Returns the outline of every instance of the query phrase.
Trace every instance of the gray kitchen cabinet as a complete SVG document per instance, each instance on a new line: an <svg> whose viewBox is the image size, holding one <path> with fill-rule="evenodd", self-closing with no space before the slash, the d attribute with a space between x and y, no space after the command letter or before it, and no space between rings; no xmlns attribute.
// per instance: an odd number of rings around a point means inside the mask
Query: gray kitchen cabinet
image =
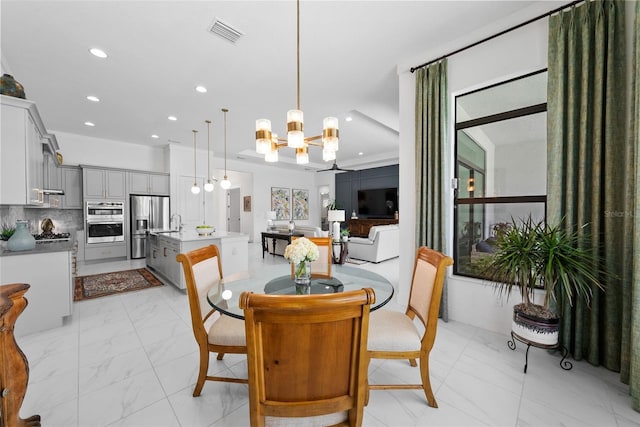
<svg viewBox="0 0 640 427"><path fill-rule="evenodd" d="M55 154L45 150L44 155L44 188L49 189L63 189L62 182L62 172L58 166L58 162ZM62 208L62 197L64 196L51 194L45 196L45 207L47 204L52 208Z"/></svg>
<svg viewBox="0 0 640 427"><path fill-rule="evenodd" d="M84 248L84 256L85 261L102 260L113 258L126 258L126 247L125 242L118 242L116 243L103 243L89 244L85 243Z"/></svg>
<svg viewBox="0 0 640 427"><path fill-rule="evenodd" d="M65 195L61 197L62 201L62 205L61 208L66 209L82 209L83 205L82 203L83 199L82 188L82 169L75 166L60 166L62 187L65 192Z"/></svg>
<svg viewBox="0 0 640 427"><path fill-rule="evenodd" d="M100 168L95 168L83 167L83 194L85 199L113 199L124 200L126 196L125 191L125 170L119 170Z"/></svg>
<svg viewBox="0 0 640 427"><path fill-rule="evenodd" d="M44 196L42 191L44 187L44 165L43 144L49 141L43 137L46 131L35 104L31 101L0 94L2 124L0 134L0 205L23 205L42 206L44 202Z"/></svg>
<svg viewBox="0 0 640 427"><path fill-rule="evenodd" d="M169 185L169 175L160 173L151 173L132 171L128 171L129 194L160 195L169 195L170 190Z"/></svg>

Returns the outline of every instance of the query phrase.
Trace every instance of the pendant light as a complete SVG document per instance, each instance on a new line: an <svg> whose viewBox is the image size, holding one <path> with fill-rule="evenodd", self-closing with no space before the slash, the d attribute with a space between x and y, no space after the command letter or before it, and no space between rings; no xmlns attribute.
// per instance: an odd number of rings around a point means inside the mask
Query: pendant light
<svg viewBox="0 0 640 427"><path fill-rule="evenodd" d="M192 130L194 137L194 183L190 191L194 194L198 194L200 193L200 189L197 182L197 178L196 165L197 164L196 157L196 142L197 130Z"/></svg>
<svg viewBox="0 0 640 427"><path fill-rule="evenodd" d="M265 162L278 162L278 150L282 147L294 148L296 152L296 164L309 164L308 146L322 147L323 151L323 161L335 160L339 145L339 120L335 117L324 117L322 135L310 136L304 136L304 115L300 105L300 0L296 0L296 30L297 88L296 109L287 111L287 139L278 139L276 135L272 133L271 121L267 119L256 119L256 152L265 155Z"/></svg>
<svg viewBox="0 0 640 427"><path fill-rule="evenodd" d="M220 183L221 188L226 189L224 190L231 188L231 183L227 176L227 127L226 114L228 111L228 109L224 108L222 110L224 114L224 168L225 170L224 175L224 179Z"/></svg>
<svg viewBox="0 0 640 427"><path fill-rule="evenodd" d="M211 193L214 189L214 184L215 178L212 179L210 168L210 160L211 156L210 151L210 128L211 120L204 120L207 125L207 181L204 185L204 190Z"/></svg>

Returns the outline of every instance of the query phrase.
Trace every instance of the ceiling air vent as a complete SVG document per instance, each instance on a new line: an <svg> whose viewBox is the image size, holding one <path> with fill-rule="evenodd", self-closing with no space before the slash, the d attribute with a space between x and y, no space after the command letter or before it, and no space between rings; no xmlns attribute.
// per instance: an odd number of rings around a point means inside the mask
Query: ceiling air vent
<svg viewBox="0 0 640 427"><path fill-rule="evenodd" d="M233 43L235 43L244 33L228 24L218 18L216 18L209 30L212 33L216 34L225 39Z"/></svg>

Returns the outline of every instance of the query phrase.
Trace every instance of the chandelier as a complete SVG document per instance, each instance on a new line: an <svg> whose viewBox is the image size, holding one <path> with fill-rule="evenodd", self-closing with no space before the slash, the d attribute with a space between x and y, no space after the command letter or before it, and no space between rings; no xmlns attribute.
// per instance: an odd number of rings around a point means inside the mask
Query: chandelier
<svg viewBox="0 0 640 427"><path fill-rule="evenodd" d="M278 162L278 150L284 146L296 149L296 164L305 164L309 163L308 146L323 147L323 161L336 160L336 152L339 148L339 140L338 119L334 117L327 117L323 119L323 135L304 137L304 126L303 113L300 108L300 2L297 0L297 100L296 109L287 111L287 139L279 138L271 129L271 121L267 119L256 119L256 153L264 154L266 162Z"/></svg>

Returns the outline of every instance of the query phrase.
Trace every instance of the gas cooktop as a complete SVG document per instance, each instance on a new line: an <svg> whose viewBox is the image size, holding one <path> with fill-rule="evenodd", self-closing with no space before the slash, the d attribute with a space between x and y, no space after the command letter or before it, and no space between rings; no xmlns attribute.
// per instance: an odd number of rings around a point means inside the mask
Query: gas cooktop
<svg viewBox="0 0 640 427"><path fill-rule="evenodd" d="M36 243L61 242L70 240L70 233L54 233L50 232L48 233L42 233L34 236Z"/></svg>

